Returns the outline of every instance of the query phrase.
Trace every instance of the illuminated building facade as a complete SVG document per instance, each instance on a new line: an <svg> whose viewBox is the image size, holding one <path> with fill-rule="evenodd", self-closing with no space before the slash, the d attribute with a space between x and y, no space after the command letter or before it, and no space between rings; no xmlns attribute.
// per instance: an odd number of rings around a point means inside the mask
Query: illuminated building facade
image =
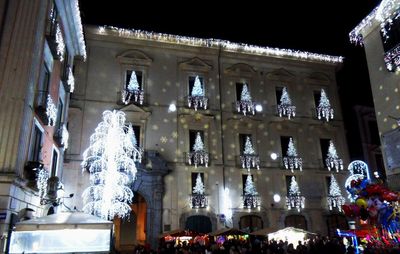
<svg viewBox="0 0 400 254"><path fill-rule="evenodd" d="M81 209L83 205L80 196L89 183L88 174L81 171L82 154L89 144L89 139L105 110L119 109L125 113L127 121L132 123L139 144L145 151L144 161L138 166L137 178L131 187L135 193L130 221L115 220L115 241L117 249L126 249L139 242L148 242L155 246L160 233L179 228L208 232L227 226L253 231L268 227L296 226L326 235L337 227L348 227L345 218L327 207L330 177L333 172L344 196L343 186L346 172L334 167L329 171L325 163L329 153L333 162L342 161L346 168L349 159L336 83L335 73L342 63L342 58L303 52L241 45L223 41L192 38L107 27L87 26L85 32L88 49L87 61L76 64L75 72L77 87L71 98L69 113L70 144L64 165L65 190L76 194L69 204ZM300 192L304 205L296 206L296 197L290 197L294 205L286 204L293 175L297 184L295 194ZM330 140L335 146L330 149Z"/></svg>

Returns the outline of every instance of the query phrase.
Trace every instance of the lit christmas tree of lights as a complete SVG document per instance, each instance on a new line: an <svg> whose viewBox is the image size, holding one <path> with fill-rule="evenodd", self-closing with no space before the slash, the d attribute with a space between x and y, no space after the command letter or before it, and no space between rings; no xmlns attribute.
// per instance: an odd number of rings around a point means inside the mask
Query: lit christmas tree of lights
<svg viewBox="0 0 400 254"><path fill-rule="evenodd" d="M296 208L300 213L300 210L304 208L305 199L301 194L298 184L294 176L292 176L290 185L289 190L288 196L286 197L286 201L287 207L289 210L293 208Z"/></svg>
<svg viewBox="0 0 400 254"><path fill-rule="evenodd" d="M256 188L252 179L252 176L249 174L246 179L245 187L244 189L245 195L252 195L250 196L258 195L258 191L257 193Z"/></svg>
<svg viewBox="0 0 400 254"><path fill-rule="evenodd" d="M295 148L292 137L291 139L290 137L288 147L287 154L288 155L283 158L285 168L288 169L290 168L293 173L294 168L295 169L300 169L298 170L302 171L302 158L298 157L296 148Z"/></svg>
<svg viewBox="0 0 400 254"><path fill-rule="evenodd" d="M342 159L339 158L335 147L332 141L331 139L326 160L326 164L328 168L329 172L332 168L336 168L336 172L339 172L339 170L343 170L343 163Z"/></svg>
<svg viewBox="0 0 400 254"><path fill-rule="evenodd" d="M122 217L128 216L131 210L129 205L133 197L133 192L127 185L135 180L137 171L135 162L141 160L141 154L139 150L136 146L136 140L132 130L125 125L125 115L122 111L103 111L103 121L99 124L90 138L90 145L83 155L82 167L90 172L90 181L91 185L84 191L82 195L85 205L83 209L86 212L102 218L112 220L115 216Z"/></svg>
<svg viewBox="0 0 400 254"><path fill-rule="evenodd" d="M255 112L255 103L252 102L252 99L246 83L244 83L242 89L241 94L240 101L237 101L236 105L238 113L239 112L243 111L242 112L245 116L247 112L251 112L254 116Z"/></svg>
<svg viewBox="0 0 400 254"><path fill-rule="evenodd" d="M287 116L289 120L292 117L290 116L295 117L296 111L296 107L292 105L292 102L285 86L284 88L283 86L282 93L280 100L280 104L278 106L278 113L280 117L288 115Z"/></svg>
<svg viewBox="0 0 400 254"><path fill-rule="evenodd" d="M127 87L128 90L131 91L139 90L139 84L137 80L137 77L135 71L132 71L130 78L130 80Z"/></svg>
<svg viewBox="0 0 400 254"><path fill-rule="evenodd" d="M205 150L203 142L201 138L201 136L200 132L197 132L195 142L193 146L193 151L188 154L188 161L191 166L192 162L195 166L196 168L198 164L204 164L206 168L207 166L208 168L209 157L208 153Z"/></svg>
<svg viewBox="0 0 400 254"><path fill-rule="evenodd" d="M244 147L243 155L240 156L242 167L243 168L247 168L249 171L252 167L254 168L255 166L258 170L259 168L259 156L256 155L251 140L249 136L246 136L246 139Z"/></svg>
<svg viewBox="0 0 400 254"><path fill-rule="evenodd" d="M201 175L199 172L197 175L195 187L194 185L193 189L193 193L198 194L199 194L203 195L205 191L205 189L204 185L202 181Z"/></svg>
<svg viewBox="0 0 400 254"><path fill-rule="evenodd" d="M328 98L324 89L321 89L321 95L318 107L317 108L317 115L318 119L325 118L325 119L327 122L331 119L333 119L334 110L333 109L330 104L330 102Z"/></svg>
<svg viewBox="0 0 400 254"><path fill-rule="evenodd" d="M345 198L342 196L340 188L333 174L331 174L331 179L329 189L329 194L327 198L328 205L330 210L335 207L340 211L342 210L341 208L345 203Z"/></svg>
<svg viewBox="0 0 400 254"><path fill-rule="evenodd" d="M131 101L132 95L134 100L136 102L137 102L142 105L143 103L144 97L144 93L140 88L139 81L138 83L136 72L134 71L132 71L128 85L126 89L121 93L123 102L126 104L127 104Z"/></svg>
<svg viewBox="0 0 400 254"><path fill-rule="evenodd" d="M196 76L195 78L194 85L191 92L191 96L188 96L188 106L191 107L193 106L196 112L199 107L202 108L207 109L208 102L208 98L204 96L204 92L199 76Z"/></svg>
<svg viewBox="0 0 400 254"><path fill-rule="evenodd" d="M57 112L58 110L53 101L49 93L47 99L46 111L46 115L48 119L48 126L55 126L57 117Z"/></svg>

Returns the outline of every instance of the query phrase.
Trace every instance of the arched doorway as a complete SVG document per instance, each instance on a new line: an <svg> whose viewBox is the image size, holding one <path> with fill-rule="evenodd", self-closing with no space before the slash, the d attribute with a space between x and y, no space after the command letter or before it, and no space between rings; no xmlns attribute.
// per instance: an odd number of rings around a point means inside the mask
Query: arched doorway
<svg viewBox="0 0 400 254"><path fill-rule="evenodd" d="M249 233L252 232L259 230L263 228L263 221L261 218L261 217L254 215L247 215L241 217L239 223L239 228L244 231Z"/></svg>
<svg viewBox="0 0 400 254"><path fill-rule="evenodd" d="M290 216L286 216L285 221L285 227L293 227L301 229L307 230L307 222L305 217L301 215L288 215Z"/></svg>
<svg viewBox="0 0 400 254"><path fill-rule="evenodd" d="M147 203L143 196L142 197L139 193L135 193L131 206L132 211L129 217L122 219L118 218L114 219L115 231L115 246L118 251L133 251L136 244L144 244L146 241L146 234L147 212Z"/></svg>
<svg viewBox="0 0 400 254"><path fill-rule="evenodd" d="M327 216L327 222L328 236L335 236L336 234L336 230L339 229L344 230L348 230L348 223L346 217L342 215L338 214L332 214Z"/></svg>
<svg viewBox="0 0 400 254"><path fill-rule="evenodd" d="M195 215L187 218L185 226L185 230L186 229L200 233L208 233L212 231L212 224L210 219L208 216L200 215Z"/></svg>

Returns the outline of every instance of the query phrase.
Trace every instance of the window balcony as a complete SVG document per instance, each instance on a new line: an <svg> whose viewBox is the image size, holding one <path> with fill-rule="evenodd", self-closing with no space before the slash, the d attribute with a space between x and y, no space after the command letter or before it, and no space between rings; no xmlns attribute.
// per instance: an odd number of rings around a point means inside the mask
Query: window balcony
<svg viewBox="0 0 400 254"><path fill-rule="evenodd" d="M281 104L277 105L277 112L279 116L280 117L287 116L289 120L291 117L295 117L296 113L296 106L295 106L288 104Z"/></svg>
<svg viewBox="0 0 400 254"><path fill-rule="evenodd" d="M253 209L258 208L258 210L261 206L261 200L259 195L244 195L242 196L243 204L243 208L249 209Z"/></svg>
<svg viewBox="0 0 400 254"><path fill-rule="evenodd" d="M242 168L245 168L249 170L252 169L258 169L259 171L260 165L260 160L258 155L256 154L243 154L241 155L240 156L240 164Z"/></svg>
<svg viewBox="0 0 400 254"><path fill-rule="evenodd" d="M195 167L200 166L208 167L209 163L209 153L208 153L205 151L192 151L188 153L187 154L187 161L189 165L194 165Z"/></svg>
<svg viewBox="0 0 400 254"><path fill-rule="evenodd" d="M284 157L283 158L283 162L284 166L286 169L290 169L293 174L294 170L295 169L300 169L298 170L302 171L302 158L301 158L297 156L286 156Z"/></svg>
<svg viewBox="0 0 400 254"><path fill-rule="evenodd" d="M294 194L292 195L288 195L286 198L286 205L288 210L294 209L298 209L297 210L299 213L301 209L304 209L305 205L305 197L300 195L301 194Z"/></svg>
<svg viewBox="0 0 400 254"><path fill-rule="evenodd" d="M127 89L123 89L121 93L122 101L124 104L128 104L132 103L136 104L143 105L144 99L144 91L139 89L132 89L134 90Z"/></svg>
<svg viewBox="0 0 400 254"><path fill-rule="evenodd" d="M384 60L388 71L393 72L400 70L400 43L393 48L385 53L384 56Z"/></svg>
<svg viewBox="0 0 400 254"><path fill-rule="evenodd" d="M190 201L191 207L192 209L207 208L208 204L208 199L206 195L204 194L191 194L190 197Z"/></svg>
<svg viewBox="0 0 400 254"><path fill-rule="evenodd" d="M62 82L66 91L72 93L73 93L75 86L75 80L72 69L71 65L67 65L66 68L64 68L62 76Z"/></svg>
<svg viewBox="0 0 400 254"><path fill-rule="evenodd" d="M67 149L68 147L69 133L66 127L66 124L62 123L61 123L59 128L55 131L54 135L54 139L58 146L60 147L64 147L64 149Z"/></svg>
<svg viewBox="0 0 400 254"><path fill-rule="evenodd" d="M237 112L240 113L240 112L244 114L246 117L246 114L250 114L255 115L256 107L256 103L250 100L239 100L238 102L237 100L235 104Z"/></svg>
<svg viewBox="0 0 400 254"><path fill-rule="evenodd" d="M43 170L44 164L40 161L28 161L25 166L24 169L24 177L28 182L27 181L27 186L33 189L37 190L36 179L37 181L38 172L41 170Z"/></svg>
<svg viewBox="0 0 400 254"><path fill-rule="evenodd" d="M194 108L196 112L198 108L206 110L208 106L208 98L205 96L187 96L188 107L190 108Z"/></svg>

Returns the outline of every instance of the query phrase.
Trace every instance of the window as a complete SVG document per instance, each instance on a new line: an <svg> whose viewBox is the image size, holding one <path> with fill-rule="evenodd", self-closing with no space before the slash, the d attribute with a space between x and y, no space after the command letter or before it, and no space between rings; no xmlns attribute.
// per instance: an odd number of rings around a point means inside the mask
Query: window
<svg viewBox="0 0 400 254"><path fill-rule="evenodd" d="M140 130L141 130L140 126L134 125L132 125L132 128L134 132L136 139L138 148L139 147L141 146L140 137L141 137L140 134Z"/></svg>
<svg viewBox="0 0 400 254"><path fill-rule="evenodd" d="M281 143L281 151L282 156L286 156L288 148L290 138L293 138L290 136L282 136L280 137Z"/></svg>
<svg viewBox="0 0 400 254"><path fill-rule="evenodd" d="M321 95L321 91L315 91L313 92L314 98L315 107L316 109L319 105Z"/></svg>
<svg viewBox="0 0 400 254"><path fill-rule="evenodd" d="M194 172L193 171L191 175L192 183L192 195L193 193L193 189L196 185L196 180L199 173L201 177L201 180L204 186L204 173Z"/></svg>
<svg viewBox="0 0 400 254"><path fill-rule="evenodd" d="M53 176L57 176L58 164L58 152L54 147L53 149L52 159L51 166L51 174L52 178Z"/></svg>
<svg viewBox="0 0 400 254"><path fill-rule="evenodd" d="M280 104L280 100L282 95L283 87L276 87L275 89L276 97L277 105Z"/></svg>
<svg viewBox="0 0 400 254"><path fill-rule="evenodd" d="M61 99L59 99L57 113L57 118L56 127L58 131L62 126L62 123L64 119L63 118L64 108L63 103Z"/></svg>
<svg viewBox="0 0 400 254"><path fill-rule="evenodd" d="M245 144L247 137L249 137L253 145L252 135L250 134L239 134L239 140L240 154L243 154L245 146Z"/></svg>
<svg viewBox="0 0 400 254"><path fill-rule="evenodd" d="M307 230L307 222L304 216L300 215L290 215L285 218L285 227L293 227L305 230Z"/></svg>
<svg viewBox="0 0 400 254"><path fill-rule="evenodd" d="M400 43L400 18L394 18L392 24L388 23L385 25L385 29L387 32L387 36L384 36L381 28L381 35L383 43L383 45L385 53L389 51L395 47Z"/></svg>
<svg viewBox="0 0 400 254"><path fill-rule="evenodd" d="M247 215L241 217L239 223L239 228L244 231L249 233L252 232L259 230L263 228L263 221L261 218L261 217L253 215Z"/></svg>
<svg viewBox="0 0 400 254"><path fill-rule="evenodd" d="M289 191L292 177L292 175L289 175L285 176L286 185L287 195L289 195Z"/></svg>
<svg viewBox="0 0 400 254"><path fill-rule="evenodd" d="M248 175L249 174L243 174L242 177L242 182L243 189L242 191L244 197L245 194L245 190L246 182ZM254 184L254 179L253 175L251 175L251 176Z"/></svg>
<svg viewBox="0 0 400 254"><path fill-rule="evenodd" d="M189 95L193 94L192 93L192 92L194 85L196 76L190 76L189 79ZM204 91L204 78L199 76L198 75L201 85L202 90L203 88L203 93Z"/></svg>
<svg viewBox="0 0 400 254"><path fill-rule="evenodd" d="M35 122L32 134L31 140L30 153L29 157L29 161L38 162L42 160L41 153L42 146L43 142L43 130L40 128L38 122L37 124L35 119Z"/></svg>
<svg viewBox="0 0 400 254"><path fill-rule="evenodd" d="M202 215L195 215L187 218L185 225L185 229L196 232L206 234L212 231L212 224L210 218L206 216Z"/></svg>
<svg viewBox="0 0 400 254"><path fill-rule="evenodd" d="M55 4L54 1L51 1L51 6L49 12L48 19L48 23L46 27L46 35L50 35L49 36L55 37L56 33L56 29L58 16L58 12Z"/></svg>
<svg viewBox="0 0 400 254"><path fill-rule="evenodd" d="M70 57L69 52L67 47L65 47L64 55L64 59L62 67L61 78L65 82L67 82L69 74L70 62Z"/></svg>
<svg viewBox="0 0 400 254"><path fill-rule="evenodd" d="M204 140L204 131L200 130L189 130L189 147L190 145L189 150L192 151L193 151L193 146L194 146L197 134L198 133L200 133L201 138L203 142L203 144L205 143Z"/></svg>
<svg viewBox="0 0 400 254"><path fill-rule="evenodd" d="M128 70L127 69L126 74L125 89L127 89L130 81L131 76L133 72L133 71L135 72L139 87L139 90L143 90L143 72L141 71L133 70Z"/></svg>
<svg viewBox="0 0 400 254"><path fill-rule="evenodd" d="M348 230L348 223L346 218L345 217L345 216L337 214L333 214L328 216L326 221L327 223L328 232L328 236L332 237L337 235L337 229L346 230Z"/></svg>
<svg viewBox="0 0 400 254"><path fill-rule="evenodd" d="M323 163L324 167L327 167L326 162L326 160L329 148L330 143L330 139L320 139L320 145L322 156L321 155L322 161L322 165Z"/></svg>
<svg viewBox="0 0 400 254"><path fill-rule="evenodd" d="M47 95L48 95L50 80L50 72L45 64L44 63L40 74L38 87L37 89L36 106L39 107L46 108Z"/></svg>
<svg viewBox="0 0 400 254"><path fill-rule="evenodd" d="M326 183L327 189L326 187L327 195L329 195L330 184L331 180L331 176L326 176L325 181L326 179Z"/></svg>

